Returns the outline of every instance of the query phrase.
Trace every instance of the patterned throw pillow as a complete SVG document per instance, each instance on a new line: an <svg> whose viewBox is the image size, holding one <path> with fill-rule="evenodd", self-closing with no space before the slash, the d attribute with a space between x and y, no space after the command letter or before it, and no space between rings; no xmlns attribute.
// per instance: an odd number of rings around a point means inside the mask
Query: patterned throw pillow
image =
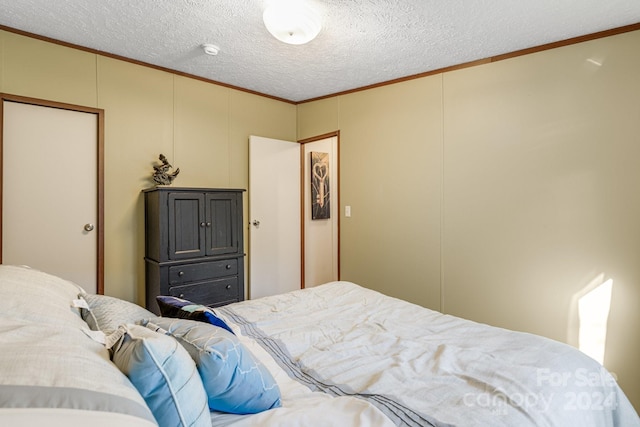
<svg viewBox="0 0 640 427"><path fill-rule="evenodd" d="M172 337L157 333L145 327L136 325L121 326L110 338L114 342L113 335L121 335L113 347L113 361L143 396L160 427L190 426L194 427L211 426L210 413L207 404L207 396L194 362L185 349Z"/></svg>
<svg viewBox="0 0 640 427"><path fill-rule="evenodd" d="M185 347L195 362L207 393L209 409L236 414L252 414L281 406L281 397L279 388L271 374L235 336L224 329L206 323L184 319L155 318L145 324L149 328L173 336Z"/></svg>
<svg viewBox="0 0 640 427"><path fill-rule="evenodd" d="M216 314L212 309L204 305L196 304L187 300L172 296L157 296L156 298L162 316L167 317L189 319L209 323L216 326L221 327L233 334L231 328L220 318Z"/></svg>

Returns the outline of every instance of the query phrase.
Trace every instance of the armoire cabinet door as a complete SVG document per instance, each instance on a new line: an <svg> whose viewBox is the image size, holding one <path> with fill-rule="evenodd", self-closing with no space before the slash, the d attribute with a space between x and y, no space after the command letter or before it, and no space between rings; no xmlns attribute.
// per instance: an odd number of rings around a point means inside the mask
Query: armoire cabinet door
<svg viewBox="0 0 640 427"><path fill-rule="evenodd" d="M216 193L212 194L206 194L206 207L205 211L206 235L206 255L210 256L237 253L239 252L239 240L237 219L238 199L238 195L231 193Z"/></svg>
<svg viewBox="0 0 640 427"><path fill-rule="evenodd" d="M169 194L168 206L169 240L169 258L174 260L200 257L206 255L205 234L208 227L205 221L205 198L203 193L174 192Z"/></svg>

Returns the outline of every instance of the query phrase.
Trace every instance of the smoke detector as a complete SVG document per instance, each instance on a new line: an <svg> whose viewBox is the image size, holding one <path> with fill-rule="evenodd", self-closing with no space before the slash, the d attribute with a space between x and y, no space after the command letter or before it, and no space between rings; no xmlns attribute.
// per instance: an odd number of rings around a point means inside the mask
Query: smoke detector
<svg viewBox="0 0 640 427"><path fill-rule="evenodd" d="M202 48L206 54L214 56L218 54L220 50L221 49L217 46L212 44L204 44L203 43Z"/></svg>

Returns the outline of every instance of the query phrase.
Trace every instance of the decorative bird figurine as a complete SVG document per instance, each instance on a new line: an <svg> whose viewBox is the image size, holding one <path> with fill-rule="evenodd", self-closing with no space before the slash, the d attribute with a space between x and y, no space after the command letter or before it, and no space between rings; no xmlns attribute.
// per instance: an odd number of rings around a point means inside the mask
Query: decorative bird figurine
<svg viewBox="0 0 640 427"><path fill-rule="evenodd" d="M159 154L159 160L161 161L161 165L154 165L153 181L159 185L170 185L179 173L181 169L177 168L174 172L170 173L168 172L172 167L167 158L163 154Z"/></svg>

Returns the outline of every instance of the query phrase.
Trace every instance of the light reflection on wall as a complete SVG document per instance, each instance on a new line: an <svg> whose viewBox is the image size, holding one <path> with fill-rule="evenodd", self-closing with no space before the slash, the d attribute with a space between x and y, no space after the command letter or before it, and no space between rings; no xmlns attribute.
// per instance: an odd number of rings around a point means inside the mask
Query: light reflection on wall
<svg viewBox="0 0 640 427"><path fill-rule="evenodd" d="M608 317L610 309L613 279L609 279L589 291L578 299L579 333L578 341L580 350L588 355L602 364L604 359L606 345L607 325Z"/></svg>

